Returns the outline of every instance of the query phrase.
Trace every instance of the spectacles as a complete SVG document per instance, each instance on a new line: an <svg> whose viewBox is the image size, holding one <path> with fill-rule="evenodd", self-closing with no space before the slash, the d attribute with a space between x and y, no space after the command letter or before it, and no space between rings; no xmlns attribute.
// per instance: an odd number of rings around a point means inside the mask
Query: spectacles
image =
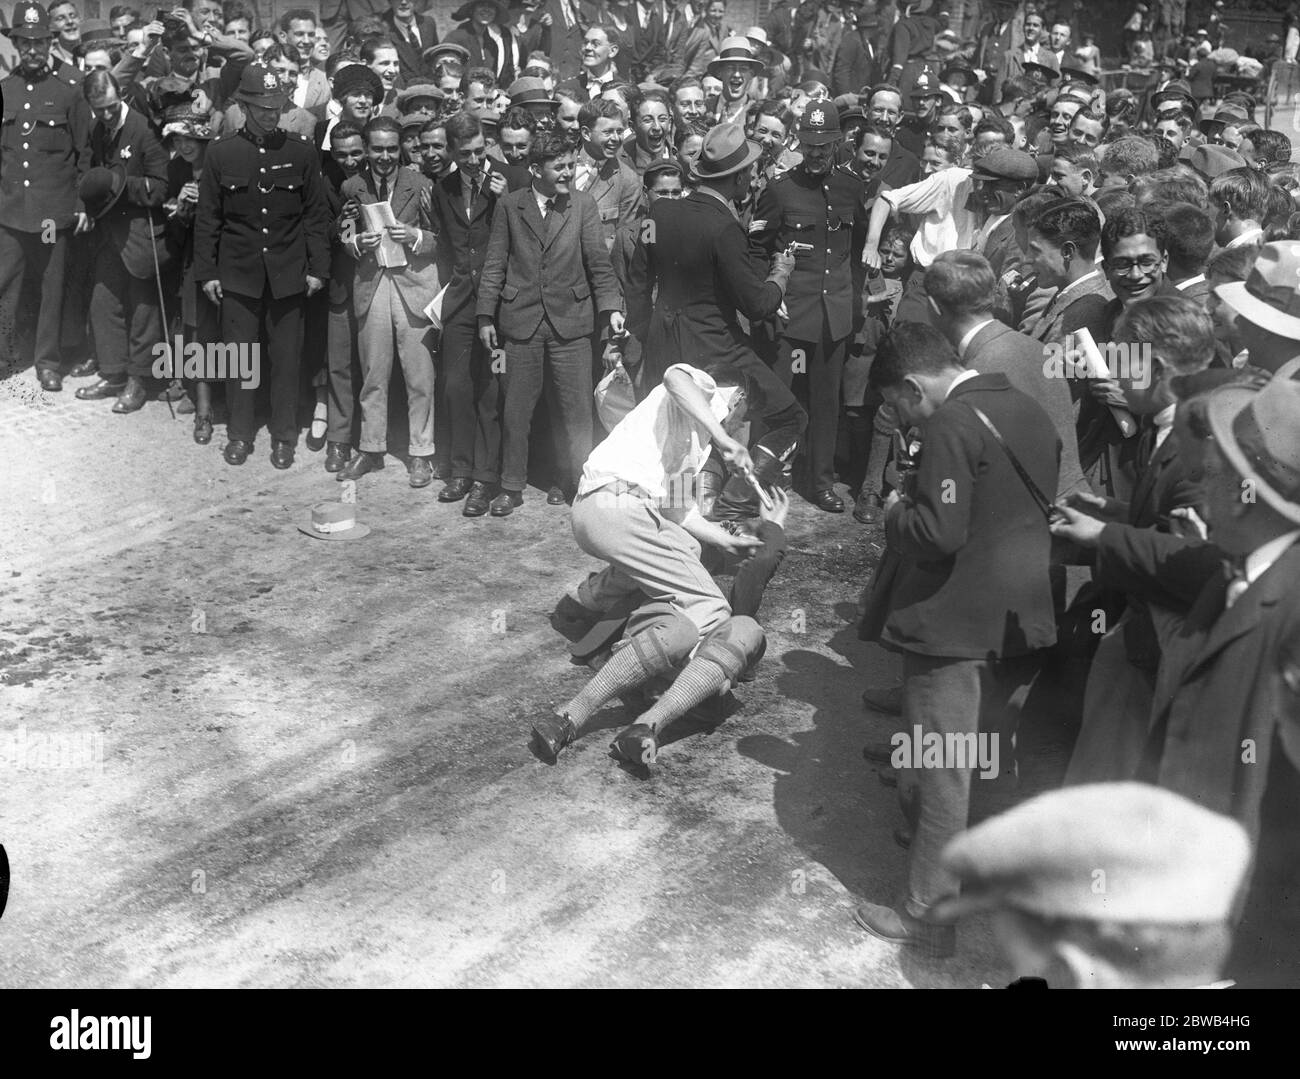
<svg viewBox="0 0 1300 1079"><path fill-rule="evenodd" d="M1135 266L1145 274L1151 273L1161 265L1161 259L1154 256L1144 256L1136 259L1121 257L1112 258L1107 260L1107 265L1110 269L1119 274L1128 274Z"/></svg>

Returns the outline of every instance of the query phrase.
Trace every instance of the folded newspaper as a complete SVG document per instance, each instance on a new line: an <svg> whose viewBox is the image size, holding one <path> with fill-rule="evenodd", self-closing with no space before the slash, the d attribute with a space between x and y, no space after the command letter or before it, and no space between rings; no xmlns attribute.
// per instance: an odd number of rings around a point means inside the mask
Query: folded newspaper
<svg viewBox="0 0 1300 1079"><path fill-rule="evenodd" d="M399 224L388 201L369 204L362 204L360 208L366 232L381 232L380 244L374 251L378 263L381 267L390 268L402 267L408 265L403 245L389 238L387 228Z"/></svg>

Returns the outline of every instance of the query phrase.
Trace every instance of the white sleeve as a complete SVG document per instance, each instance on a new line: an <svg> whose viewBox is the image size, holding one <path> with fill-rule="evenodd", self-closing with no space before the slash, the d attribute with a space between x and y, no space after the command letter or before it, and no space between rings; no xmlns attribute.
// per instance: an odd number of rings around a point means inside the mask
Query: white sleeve
<svg viewBox="0 0 1300 1079"><path fill-rule="evenodd" d="M880 197L885 199L897 212L923 214L935 210L943 217L951 213L956 187L970 174L968 169L953 166L913 184L880 192Z"/></svg>

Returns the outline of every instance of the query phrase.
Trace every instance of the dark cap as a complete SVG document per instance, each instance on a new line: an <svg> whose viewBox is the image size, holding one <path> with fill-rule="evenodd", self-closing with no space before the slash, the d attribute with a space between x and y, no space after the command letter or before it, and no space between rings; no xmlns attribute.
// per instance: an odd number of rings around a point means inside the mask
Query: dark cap
<svg viewBox="0 0 1300 1079"><path fill-rule="evenodd" d="M1031 182L1037 180L1039 172L1035 159L1029 154L1004 145L995 145L975 162L971 174L982 179L1001 179L1025 182Z"/></svg>

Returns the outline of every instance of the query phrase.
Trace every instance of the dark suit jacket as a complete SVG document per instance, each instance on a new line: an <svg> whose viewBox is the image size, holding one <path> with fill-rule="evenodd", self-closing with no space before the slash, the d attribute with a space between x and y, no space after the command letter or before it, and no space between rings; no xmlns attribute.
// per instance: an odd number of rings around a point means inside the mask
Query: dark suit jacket
<svg viewBox="0 0 1300 1079"><path fill-rule="evenodd" d="M560 336L569 339L591 335L596 328L595 313L622 310L622 294L612 268L595 201L586 193L576 192L558 200L549 217L544 221L531 187L503 195L495 218L487 256L479 286L476 310L479 319L493 319L505 338L523 342L534 335L545 317Z"/></svg>
<svg viewBox="0 0 1300 1079"><path fill-rule="evenodd" d="M478 193L470 214L466 213L463 174L458 169L434 184L432 195L431 217L438 242L438 262L440 277L447 286L444 294L442 316L445 324L468 304L472 313L492 231L492 225L498 202L485 185Z"/></svg>
<svg viewBox="0 0 1300 1079"><path fill-rule="evenodd" d="M846 31L842 38L831 73L834 95L857 94L862 88L872 86L880 81L880 67L868 31L862 27L852 31Z"/></svg>
<svg viewBox="0 0 1300 1079"><path fill-rule="evenodd" d="M113 207L98 221L90 238L94 245L109 244L118 252L127 271L137 279L149 279L155 276L154 251L165 262L166 256L162 241L165 230L165 212L160 209L166 200L168 183L168 155L143 115L129 108L122 129L112 134L97 120L90 129L91 165L124 169L126 177L125 190Z"/></svg>
<svg viewBox="0 0 1300 1079"><path fill-rule="evenodd" d="M485 67L495 72L496 68L489 57L485 57L483 43L472 22L464 22L447 35L447 43L460 45L468 50L470 55L466 67L467 72L477 67ZM510 29L497 24L496 29L501 33L506 54L501 71L497 78L498 85L504 89L514 81L526 60L526 54L521 55L518 41Z"/></svg>
<svg viewBox="0 0 1300 1079"><path fill-rule="evenodd" d="M886 648L925 655L977 659L1020 656L1055 643L1056 632L1049 576L1050 535L1047 522L1005 454L968 405L978 406L993 422L1043 494L1057 490L1061 442L1049 417L1039 404L1013 387L1004 374L979 375L954 387L948 398L921 427L922 448L913 501L898 502L885 518L888 543L902 559L881 641Z"/></svg>
<svg viewBox="0 0 1300 1079"><path fill-rule="evenodd" d="M421 43L418 47L406 39L396 25L395 19L390 9L381 17L388 28L388 35L397 49L400 66L399 76L404 85L418 80L423 70L422 50L439 42L438 32L435 21L431 15L416 16L416 25Z"/></svg>
<svg viewBox="0 0 1300 1079"><path fill-rule="evenodd" d="M891 143L890 155L875 178L879 189L895 189L917 182L921 177L920 159L895 139Z"/></svg>
<svg viewBox="0 0 1300 1079"><path fill-rule="evenodd" d="M1004 374L1015 388L1037 401L1051 419L1062 447L1056 498L1075 491L1086 491L1088 487L1079 463L1073 404L1068 382L1062 378L1049 378L1044 372L1043 346L1031 338L995 321L979 330L968 345L962 360L965 366L982 374ZM1052 492L1043 491L1051 498Z"/></svg>
<svg viewBox="0 0 1300 1079"><path fill-rule="evenodd" d="M432 182L412 169L398 167L390 182L389 202L399 223L419 229L420 236L416 244L405 248L407 266L387 270L379 265L373 252L362 251L353 244L346 247L357 262L353 282L353 308L359 320L369 311L380 277L387 272L405 302L416 312L422 312L437 294L439 282L434 253L435 241L430 211ZM344 199L353 199L363 205L379 202L373 178L366 173L347 179L340 190Z"/></svg>
<svg viewBox="0 0 1300 1079"><path fill-rule="evenodd" d="M662 3L656 3L652 13L647 37L650 41L643 47L648 54L646 62L651 73L669 67L671 77L681 74L680 61L683 48L693 22L685 16L685 4L679 2L671 33L663 16Z"/></svg>
<svg viewBox="0 0 1300 1079"><path fill-rule="evenodd" d="M1147 750L1138 778L1180 793L1208 809L1235 817L1255 837L1259 832L1259 809L1269 772L1276 736L1293 769L1300 763L1300 718L1293 686L1300 677L1300 547L1293 545L1226 610L1222 554L1212 544L1173 544L1170 537L1146 529L1125 531L1106 568L1125 589L1185 613L1184 624L1165 650L1156 683ZM1244 761L1243 741L1253 742L1254 758Z"/></svg>
<svg viewBox="0 0 1300 1079"><path fill-rule="evenodd" d="M576 17L576 25L566 28L562 7L559 0L546 0L537 15L548 13L552 15L550 56L554 65L557 83L575 77L582 68L581 56L582 44L587 30L594 25L601 25L600 9L584 0L572 0L571 6Z"/></svg>
<svg viewBox="0 0 1300 1079"><path fill-rule="evenodd" d="M766 279L767 263L750 255L746 234L732 210L710 194L698 192L680 200L661 199L651 207L633 258L628 291L629 327L644 343L645 363L653 363L660 374L675 362L701 367L713 362L738 363L754 355L750 341L739 325L738 312L752 323L775 316L782 300L781 287Z"/></svg>

